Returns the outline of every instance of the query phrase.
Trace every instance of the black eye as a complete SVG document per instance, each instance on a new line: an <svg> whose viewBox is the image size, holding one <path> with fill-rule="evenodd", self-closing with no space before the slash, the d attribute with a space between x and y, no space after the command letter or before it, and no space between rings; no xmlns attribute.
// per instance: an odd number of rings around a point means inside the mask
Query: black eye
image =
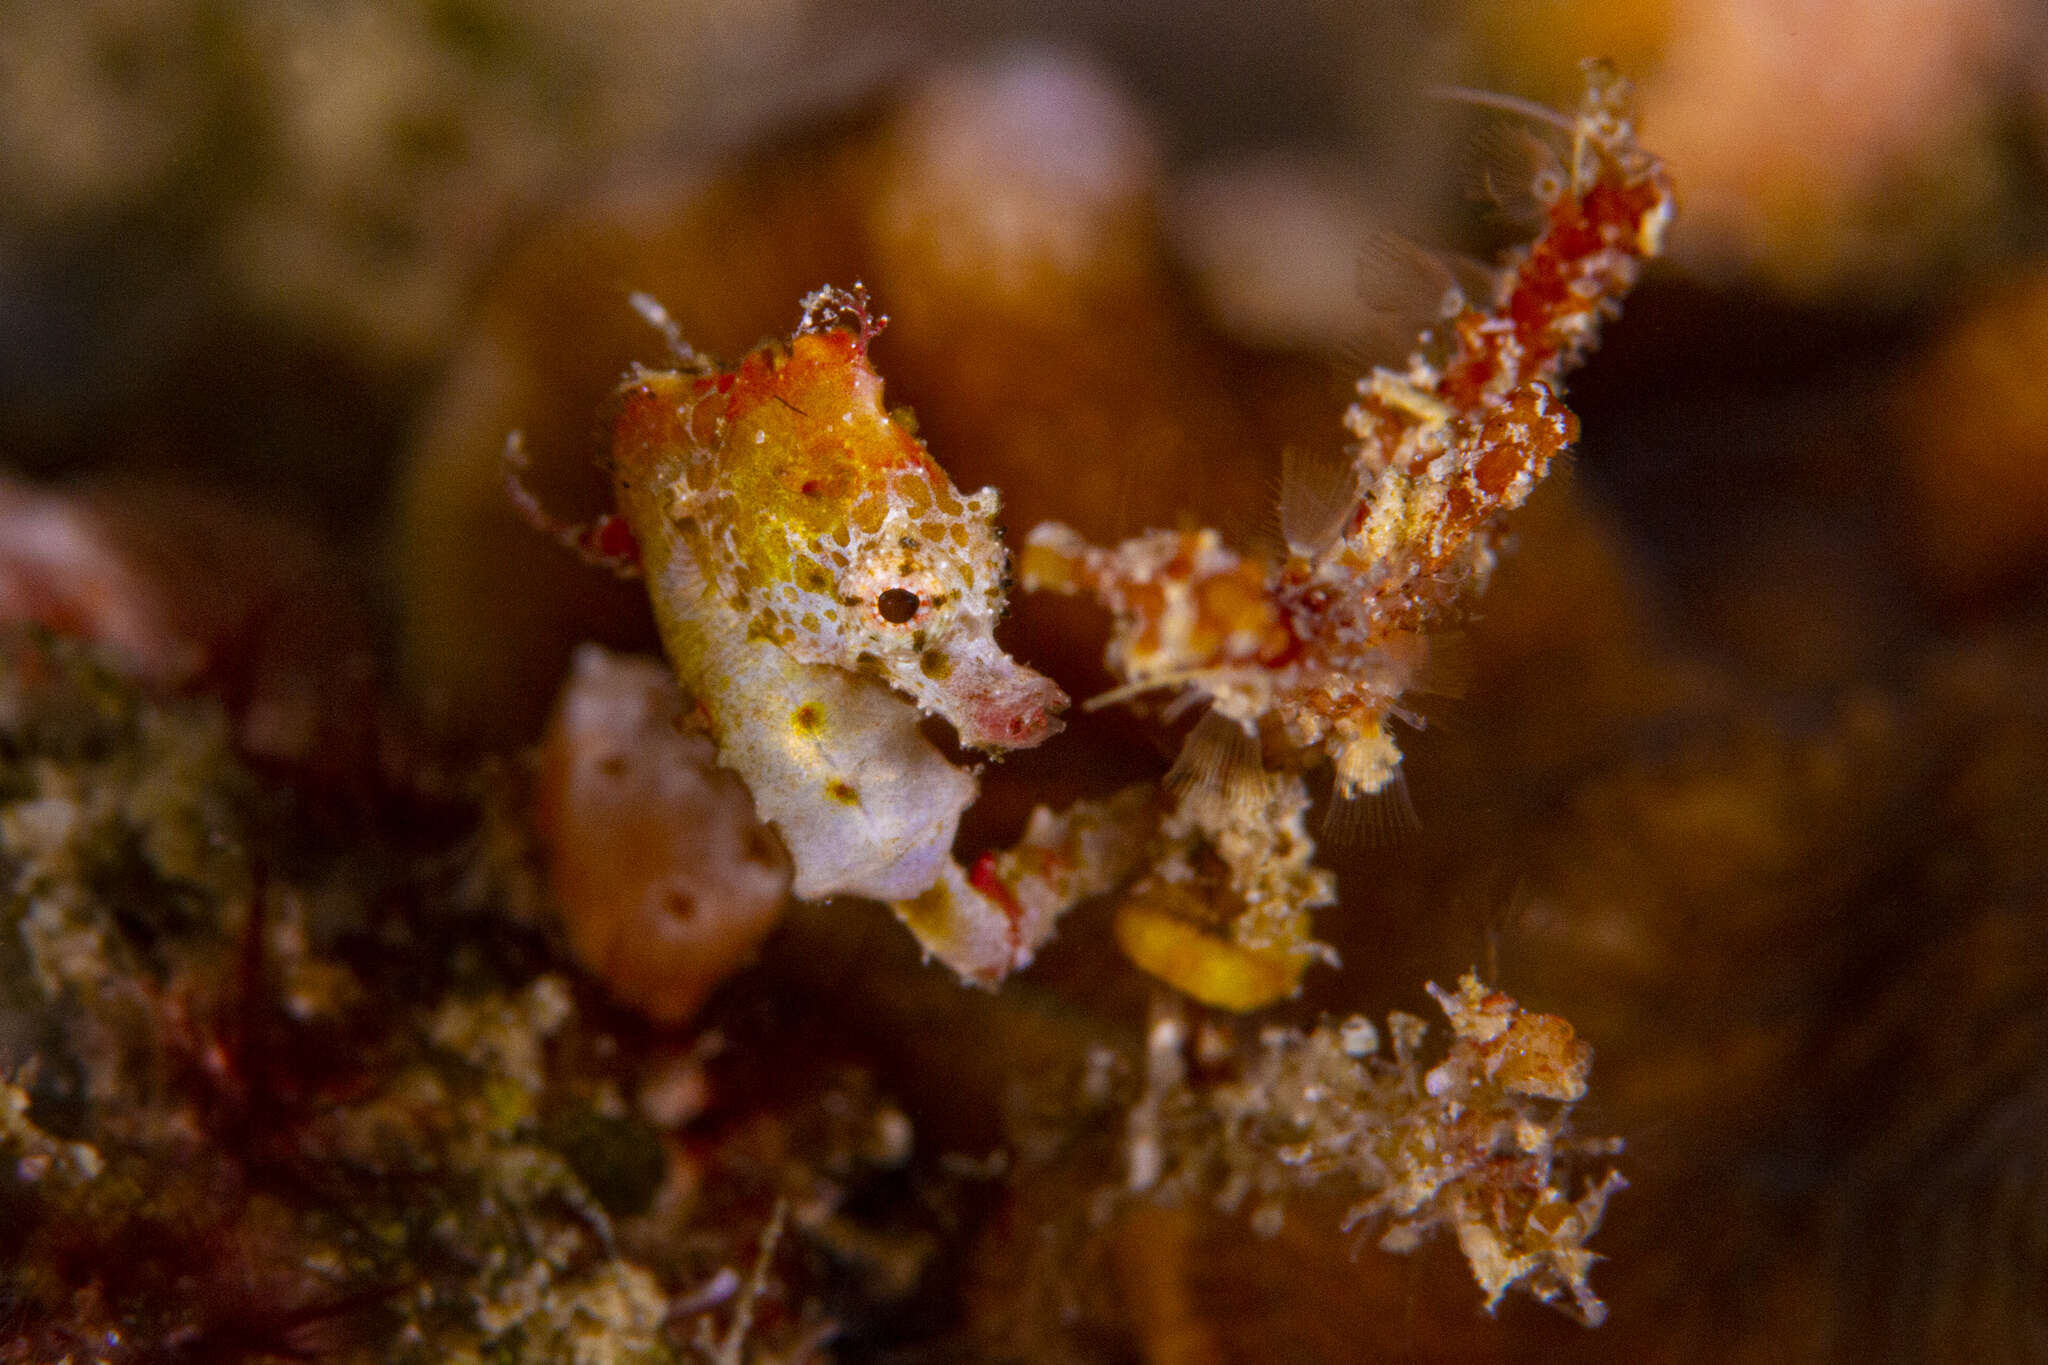
<svg viewBox="0 0 2048 1365"><path fill-rule="evenodd" d="M915 593L903 588L890 588L880 592L875 601L876 610L883 620L891 624L906 624L916 616L920 608L920 601Z"/></svg>

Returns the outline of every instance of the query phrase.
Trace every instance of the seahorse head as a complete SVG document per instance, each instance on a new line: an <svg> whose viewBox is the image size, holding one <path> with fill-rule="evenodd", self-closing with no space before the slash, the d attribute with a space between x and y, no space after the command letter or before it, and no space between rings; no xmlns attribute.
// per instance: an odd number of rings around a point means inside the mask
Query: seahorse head
<svg viewBox="0 0 2048 1365"><path fill-rule="evenodd" d="M885 409L882 381L867 359L867 344L876 329L860 295L827 289L807 298L804 324L789 341L757 347L733 370L699 379L697 408L688 419L704 452L678 490L675 516L693 521L699 557L720 593L748 619L748 631L771 639L803 662L831 665L881 678L954 726L964 744L989 750L1031 746L1057 731L1065 696L1052 681L1007 656L993 636L1010 588L1008 553L996 520L998 496L992 488L964 496L925 450L908 409Z"/></svg>

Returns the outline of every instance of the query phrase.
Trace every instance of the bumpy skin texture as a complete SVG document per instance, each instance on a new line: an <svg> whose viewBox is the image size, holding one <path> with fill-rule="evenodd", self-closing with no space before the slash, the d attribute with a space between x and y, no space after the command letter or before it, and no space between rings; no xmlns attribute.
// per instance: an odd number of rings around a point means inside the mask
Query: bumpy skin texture
<svg viewBox="0 0 2048 1365"><path fill-rule="evenodd" d="M989 983L1028 961L1066 905L1130 863L1129 852L1079 880L1064 868L1055 879L1014 860L962 870L950 856L959 817L978 792L972 773L953 766L919 731L920 711L947 719L967 746L995 750L1030 746L1055 733L1065 697L1051 681L1010 659L993 640L1009 584L993 489L963 497L916 439L908 413L888 411L866 348L875 328L860 294L824 289L807 299L804 322L790 340L761 346L726 371L687 357L684 371L636 371L621 389L611 457L618 511L631 531L667 652L724 762L746 781L761 817L778 827L795 866L794 893L809 900L851 893L891 902L930 952L970 979ZM1084 809L1037 833L1048 847L1090 839L1098 823Z"/></svg>
<svg viewBox="0 0 2048 1365"><path fill-rule="evenodd" d="M644 375L629 391L629 409L647 412L642 395L669 406L688 437L663 472L667 512L724 605L799 661L880 677L953 724L964 744L993 751L1034 745L1059 729L1053 714L1066 700L1054 684L1006 656L992 636L1008 587L1008 556L995 520L999 496L991 488L963 497L918 441L905 413L882 408L882 381L866 359L867 334L825 325L820 313L861 307L849 296L822 290L790 344L756 349L731 373L689 379L676 393L675 377Z"/></svg>

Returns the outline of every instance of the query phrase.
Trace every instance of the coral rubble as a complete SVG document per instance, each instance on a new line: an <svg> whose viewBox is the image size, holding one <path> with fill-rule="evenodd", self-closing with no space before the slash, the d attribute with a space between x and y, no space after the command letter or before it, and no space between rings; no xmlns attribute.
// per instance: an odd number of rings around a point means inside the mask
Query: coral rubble
<svg viewBox="0 0 2048 1365"><path fill-rule="evenodd" d="M267 794L232 753L217 705L150 702L79 647L17 630L0 642L0 853L8 882L0 963L0 1144L9 1160L0 1230L8 1303L0 1360L276 1359L672 1361L684 1358L690 1317L684 1291L753 1261L753 1246L776 1198L801 1195L800 1236L855 1238L861 1229L837 1208L860 1174L901 1164L908 1140L905 1120L851 1073L735 1128L729 1141L690 1135L702 1105L667 1098L704 1089L707 1052L632 1042L506 931L470 916L391 922L376 907L406 887L377 876L401 865L399 846L355 840L340 848ZM823 1319L788 1287L780 1259L752 1278L753 1321L748 1360L819 1335ZM876 1151L862 1124L903 1131Z"/></svg>

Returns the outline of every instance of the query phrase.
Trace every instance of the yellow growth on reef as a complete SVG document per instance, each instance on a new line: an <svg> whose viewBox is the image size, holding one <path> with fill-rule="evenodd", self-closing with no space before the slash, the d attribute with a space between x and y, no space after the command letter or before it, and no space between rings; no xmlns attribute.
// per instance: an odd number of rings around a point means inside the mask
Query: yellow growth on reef
<svg viewBox="0 0 2048 1365"><path fill-rule="evenodd" d="M1624 83L1595 66L1575 118L1522 108L1569 141L1532 186L1545 211L1541 235L1502 264L1490 299L1453 298L1400 370L1378 368L1361 380L1345 423L1355 439L1341 468L1290 462L1281 505L1287 552L1269 563L1228 548L1214 530L1152 530L1112 548L1093 547L1064 525L1042 524L1029 535L1021 570L1024 587L1094 595L1114 616L1107 661L1121 685L1094 704L1168 690L1208 708L1177 765L1181 794L1146 886L1165 885L1173 895L1133 894L1121 911L1118 937L1139 964L1208 1003L1250 1009L1290 993L1320 948L1309 936L1309 911L1331 899L1326 877L1274 878L1273 860L1304 862L1314 849L1298 818L1308 799L1302 773L1327 759L1340 801L1371 797L1397 779L1400 754L1388 725L1428 661L1427 631L1484 584L1497 558L1503 514L1521 505L1578 432L1558 393L1561 376L1587 354L1646 260L1659 253L1674 201L1662 163L1635 143Z"/></svg>

